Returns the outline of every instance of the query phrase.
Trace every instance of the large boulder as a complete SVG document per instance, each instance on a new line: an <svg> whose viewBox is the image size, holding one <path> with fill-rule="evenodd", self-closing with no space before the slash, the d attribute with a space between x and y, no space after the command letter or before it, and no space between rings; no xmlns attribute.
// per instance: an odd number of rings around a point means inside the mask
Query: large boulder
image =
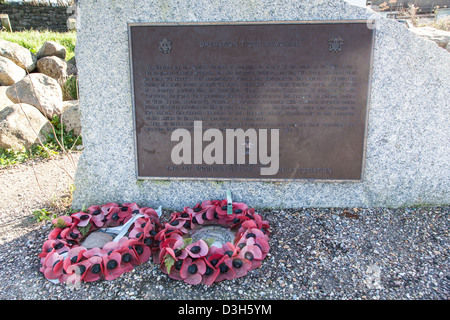
<svg viewBox="0 0 450 320"><path fill-rule="evenodd" d="M46 75L39 73L34 73L28 75L23 79L7 89L6 93L9 99L15 103L26 103L32 105L41 111L47 118L51 119L56 115L60 115L62 108L62 91L60 86L56 80Z"/></svg>
<svg viewBox="0 0 450 320"><path fill-rule="evenodd" d="M37 59L40 59L47 56L56 56L62 59L65 59L66 55L66 50L64 46L53 41L46 41L42 46L38 52L37 55Z"/></svg>
<svg viewBox="0 0 450 320"><path fill-rule="evenodd" d="M61 86L63 86L67 79L71 76L77 74L77 70L75 66L56 56L49 56L41 58L37 62L37 71L46 75L58 81Z"/></svg>
<svg viewBox="0 0 450 320"><path fill-rule="evenodd" d="M74 135L77 136L81 134L81 127L80 116L79 105L78 100L63 101L63 107L61 115L61 120L65 127L66 131L73 130Z"/></svg>
<svg viewBox="0 0 450 320"><path fill-rule="evenodd" d="M19 81L25 77L26 75L26 71L14 63L13 61L2 56L0 56L0 85L3 86L9 86Z"/></svg>
<svg viewBox="0 0 450 320"><path fill-rule="evenodd" d="M449 51L449 47L450 39L450 32L433 28L434 27L419 27L409 29L421 37L429 40L435 42L438 46L443 48Z"/></svg>
<svg viewBox="0 0 450 320"><path fill-rule="evenodd" d="M29 72L33 71L36 65L37 58L31 51L23 47L18 44L14 43L1 39L0 40L0 55L11 60L20 67Z"/></svg>
<svg viewBox="0 0 450 320"><path fill-rule="evenodd" d="M6 86L0 86L0 111L5 107L14 104L7 96L6 94L6 90L9 88Z"/></svg>
<svg viewBox="0 0 450 320"><path fill-rule="evenodd" d="M3 108L0 112L0 148L9 149L20 150L24 147L28 149L39 143L39 138L43 144L46 140L46 136L52 131L51 125L47 118L33 106L24 103L20 104L14 104Z"/></svg>

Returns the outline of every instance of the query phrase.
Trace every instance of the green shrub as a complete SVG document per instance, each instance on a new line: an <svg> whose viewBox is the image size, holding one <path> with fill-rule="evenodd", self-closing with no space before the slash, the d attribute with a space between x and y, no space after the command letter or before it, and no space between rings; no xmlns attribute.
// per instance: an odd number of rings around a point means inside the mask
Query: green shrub
<svg viewBox="0 0 450 320"><path fill-rule="evenodd" d="M78 86L77 77L75 76L71 76L65 83L63 87L62 86L63 96L64 100L77 100L78 98Z"/></svg>

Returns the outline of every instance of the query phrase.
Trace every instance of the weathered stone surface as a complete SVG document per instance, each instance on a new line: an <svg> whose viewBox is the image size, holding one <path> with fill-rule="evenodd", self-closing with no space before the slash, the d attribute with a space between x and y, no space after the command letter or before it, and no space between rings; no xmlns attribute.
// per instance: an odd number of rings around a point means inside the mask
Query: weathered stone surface
<svg viewBox="0 0 450 320"><path fill-rule="evenodd" d="M21 80L27 75L26 71L10 60L4 57L0 56L0 85L5 86L9 86Z"/></svg>
<svg viewBox="0 0 450 320"><path fill-rule="evenodd" d="M40 73L34 73L28 75L23 79L7 89L6 93L9 99L16 103L26 103L32 105L41 111L47 118L51 119L56 115L60 115L62 108L62 91L60 86L55 79L52 78Z"/></svg>
<svg viewBox="0 0 450 320"><path fill-rule="evenodd" d="M38 52L37 55L37 59L40 59L47 56L56 56L62 59L65 59L66 55L66 50L64 46L53 41L46 41L42 46Z"/></svg>
<svg viewBox="0 0 450 320"><path fill-rule="evenodd" d="M77 71L75 66L56 56L48 56L42 58L37 61L37 71L46 75L58 81L58 83L62 86L68 78L72 75L76 75Z"/></svg>
<svg viewBox="0 0 450 320"><path fill-rule="evenodd" d="M23 47L18 44L14 43L1 39L0 40L0 55L11 60L20 67L29 72L33 71L36 65L37 60L35 55L29 50Z"/></svg>
<svg viewBox="0 0 450 320"><path fill-rule="evenodd" d="M342 1L330 0L301 1L295 0L274 1L270 0L249 1L245 0L212 1L120 0L112 2L104 0L88 0L78 3L83 14L77 36L77 65L80 83L80 104L84 150L79 162L75 179L74 208L109 202L136 202L147 206L179 209L207 199L223 199L229 189L235 201L244 201L249 205L257 208L385 206L393 207L407 205L450 203L449 157L450 143L450 106L448 96L450 89L450 54L433 43L419 37L396 21L384 18L370 10L351 6ZM279 183L228 181L218 183L213 181L136 181L136 173L132 99L127 24L117 23L117 12L121 13L121 20L133 23L178 23L246 21L279 21L376 19L376 25L373 68L363 182L328 182L306 181ZM119 155L111 150L119 150Z"/></svg>
<svg viewBox="0 0 450 320"><path fill-rule="evenodd" d="M95 248L97 247L101 248L107 243L113 240L112 236L106 233L99 231L91 233L84 241L83 240L82 246L87 249Z"/></svg>
<svg viewBox="0 0 450 320"><path fill-rule="evenodd" d="M0 148L20 150L24 147L28 149L39 143L39 138L44 144L47 135L52 130L48 119L43 116L42 113L33 106L23 103L21 104L14 104L4 107L0 112Z"/></svg>
<svg viewBox="0 0 450 320"><path fill-rule="evenodd" d="M68 60L68 63L70 63L76 67L76 58L74 55L72 58Z"/></svg>
<svg viewBox="0 0 450 320"><path fill-rule="evenodd" d="M435 42L438 46L447 50L448 52L448 45L450 41L450 32L442 30L440 30L430 27L422 27L418 28L411 28L410 30L412 31L421 37L429 40Z"/></svg>
<svg viewBox="0 0 450 320"><path fill-rule="evenodd" d="M9 86L19 81L25 77L26 75L26 71L14 63L13 61L2 56L0 56L0 85L3 86Z"/></svg>
<svg viewBox="0 0 450 320"><path fill-rule="evenodd" d="M67 131L73 130L75 136L81 135L81 127L80 116L79 105L78 100L70 100L68 101L64 101L63 104L61 116L61 120L65 127Z"/></svg>
<svg viewBox="0 0 450 320"><path fill-rule="evenodd" d="M0 86L0 111L5 107L14 104L7 96L6 93L7 88L8 90L8 86Z"/></svg>

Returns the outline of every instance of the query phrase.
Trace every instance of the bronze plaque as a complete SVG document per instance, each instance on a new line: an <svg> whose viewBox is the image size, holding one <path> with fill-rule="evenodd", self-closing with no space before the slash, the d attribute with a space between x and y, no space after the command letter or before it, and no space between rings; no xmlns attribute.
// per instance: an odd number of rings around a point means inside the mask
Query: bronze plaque
<svg viewBox="0 0 450 320"><path fill-rule="evenodd" d="M138 179L199 179L288 180L309 179L332 180L362 180L371 72L374 26L365 21L331 21L327 22L302 22L203 24L129 24L131 71L134 109L137 173Z"/></svg>

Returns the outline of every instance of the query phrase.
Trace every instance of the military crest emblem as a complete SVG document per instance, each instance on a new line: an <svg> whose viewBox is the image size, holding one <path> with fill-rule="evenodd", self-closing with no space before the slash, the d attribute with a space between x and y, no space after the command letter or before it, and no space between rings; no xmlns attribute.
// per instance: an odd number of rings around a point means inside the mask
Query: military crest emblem
<svg viewBox="0 0 450 320"><path fill-rule="evenodd" d="M329 51L335 53L339 52L342 50L343 44L344 43L343 39L338 36L334 36L333 38L329 39Z"/></svg>
<svg viewBox="0 0 450 320"><path fill-rule="evenodd" d="M172 49L172 41L166 38L165 38L161 40L160 39L159 46L159 51L164 54L170 54Z"/></svg>

